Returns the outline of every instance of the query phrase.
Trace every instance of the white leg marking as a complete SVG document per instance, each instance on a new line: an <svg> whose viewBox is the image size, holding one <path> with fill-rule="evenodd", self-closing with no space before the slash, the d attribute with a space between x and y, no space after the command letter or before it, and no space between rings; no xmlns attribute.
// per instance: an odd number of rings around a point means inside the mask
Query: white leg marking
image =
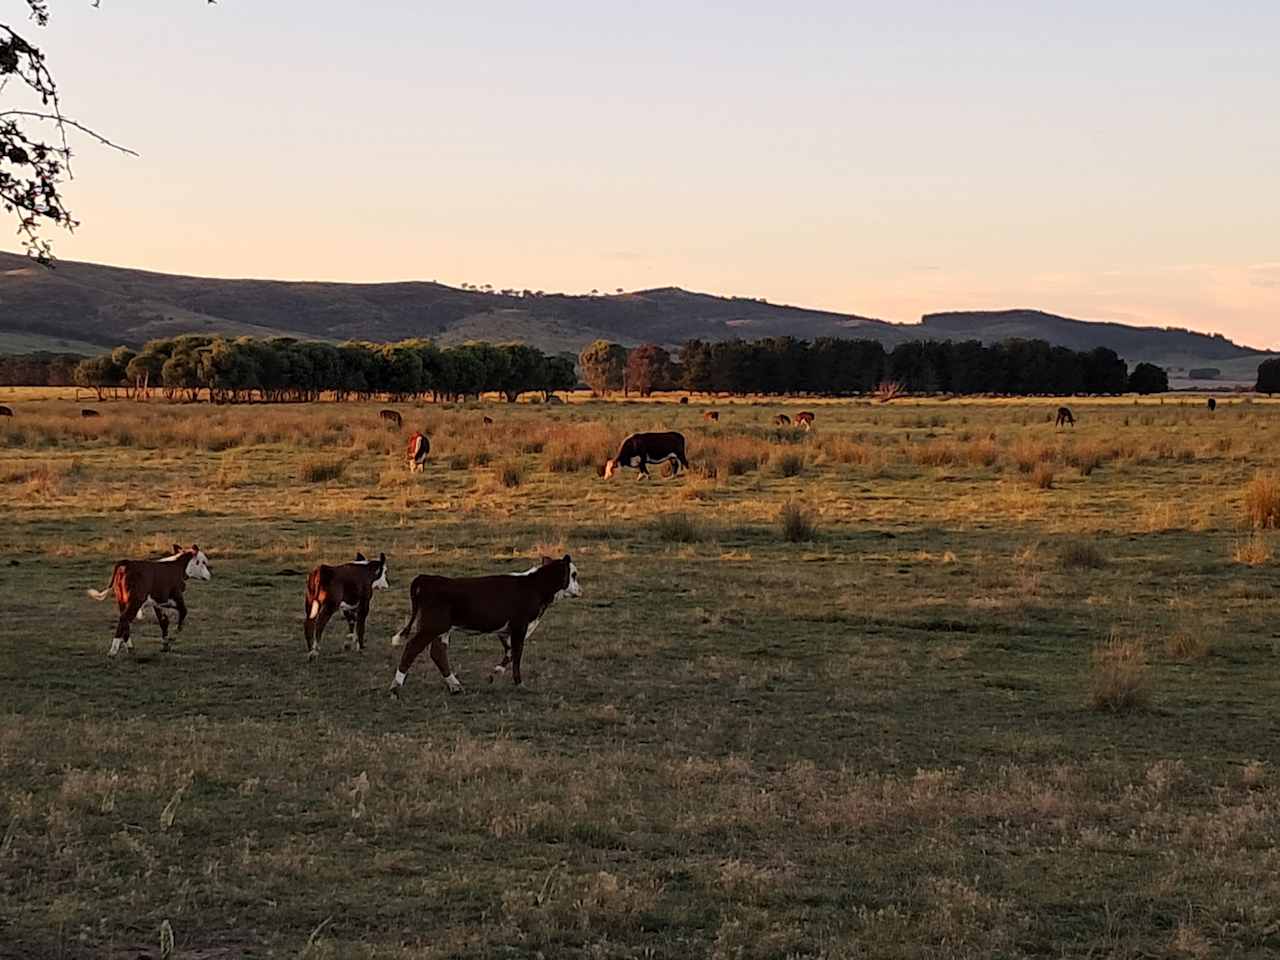
<svg viewBox="0 0 1280 960"><path fill-rule="evenodd" d="M397 669L394 680L394 684L397 688L404 684L406 678L406 674L398 670Z"/></svg>
<svg viewBox="0 0 1280 960"><path fill-rule="evenodd" d="M120 647L123 641L120 637L113 638L111 647L109 651L109 656L115 657L114 656L118 655Z"/></svg>
<svg viewBox="0 0 1280 960"><path fill-rule="evenodd" d="M313 600L310 613L310 619L316 619L320 609L320 604L318 600Z"/></svg>
<svg viewBox="0 0 1280 960"><path fill-rule="evenodd" d="M403 631L398 631L391 639L390 644L393 648L400 646L403 642Z"/></svg>
<svg viewBox="0 0 1280 960"><path fill-rule="evenodd" d="M462 691L462 685L455 675L452 673L444 678L446 684L450 692L454 693Z"/></svg>

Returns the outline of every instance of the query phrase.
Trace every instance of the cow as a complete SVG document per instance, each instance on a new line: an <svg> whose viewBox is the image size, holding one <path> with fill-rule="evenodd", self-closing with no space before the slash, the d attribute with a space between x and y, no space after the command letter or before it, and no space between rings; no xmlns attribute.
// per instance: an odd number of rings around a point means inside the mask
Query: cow
<svg viewBox="0 0 1280 960"><path fill-rule="evenodd" d="M564 400L553 394L549 394L546 399L546 403L550 405L564 405Z"/></svg>
<svg viewBox="0 0 1280 960"><path fill-rule="evenodd" d="M1207 407L1210 412L1216 411L1216 405L1217 407L1216 399L1210 396L1207 401Z"/></svg>
<svg viewBox="0 0 1280 960"><path fill-rule="evenodd" d="M88 408L82 408L80 412L81 417L84 418L98 417L101 415L98 411Z"/></svg>
<svg viewBox="0 0 1280 960"><path fill-rule="evenodd" d="M671 463L673 476L678 474L680 467L689 468L685 453L685 437L677 432L633 433L623 441L614 457L605 462L604 479L609 479L618 469L629 467L639 470L638 479L648 479L647 465L666 461Z"/></svg>
<svg viewBox="0 0 1280 960"><path fill-rule="evenodd" d="M393 409L383 409L379 411L379 417L384 420L388 421L397 428L402 427L403 423L402 415L397 411Z"/></svg>
<svg viewBox="0 0 1280 960"><path fill-rule="evenodd" d="M493 418L485 414L482 419L483 425L487 426L491 426L494 422Z"/></svg>
<svg viewBox="0 0 1280 960"><path fill-rule="evenodd" d="M348 637L342 649L349 650L354 643L358 652L364 651L366 623L374 591L388 588L386 556L381 553L377 561L370 561L358 552L354 562L333 566L322 564L311 570L306 583L304 632L309 660L317 659L324 628L334 613L341 611L348 625Z"/></svg>
<svg viewBox="0 0 1280 960"><path fill-rule="evenodd" d="M0 416L9 417L13 417L14 415L12 409L7 406L0 405Z"/></svg>
<svg viewBox="0 0 1280 960"><path fill-rule="evenodd" d="M1058 409L1055 422L1055 427L1060 427L1066 424L1070 424L1074 428L1075 420L1071 411L1067 406L1060 406Z"/></svg>
<svg viewBox="0 0 1280 960"><path fill-rule="evenodd" d="M679 405L688 405L689 401L689 396L682 396L679 400Z"/></svg>
<svg viewBox="0 0 1280 960"><path fill-rule="evenodd" d="M182 630L188 611L182 598L188 578L207 581L211 579L211 572L206 555L196 544L185 550L175 543L172 555L159 560L121 560L116 563L108 588L101 591L90 589L86 592L94 600L101 601L114 593L120 613L109 656L116 657L122 643L131 655L133 651L130 633L131 620L140 620L149 607L153 610L161 630L163 651L169 651L170 643L168 635L169 619L163 611L169 609L176 610L178 615L177 631Z"/></svg>
<svg viewBox="0 0 1280 960"><path fill-rule="evenodd" d="M720 416L719 412L714 410L709 410L703 412L703 418L708 422L719 422Z"/></svg>
<svg viewBox="0 0 1280 960"><path fill-rule="evenodd" d="M568 554L557 560L543 557L540 564L522 573L468 578L419 575L413 579L410 590L411 610L407 624L392 637L392 646L405 646L390 692L396 699L414 661L427 647L450 693L460 693L463 687L449 665L448 648L451 630L477 633L496 633L503 647L503 656L490 675L490 682L511 667L513 683L522 684L521 664L524 645L552 603L561 597L581 597L577 568Z"/></svg>
<svg viewBox="0 0 1280 960"><path fill-rule="evenodd" d="M814 413L807 411L801 411L796 414L794 421L796 425L806 431L810 430L814 421Z"/></svg>
<svg viewBox="0 0 1280 960"><path fill-rule="evenodd" d="M775 425L780 427L785 426L790 426L792 422L790 417L786 414L780 413L775 416L774 421Z"/></svg>
<svg viewBox="0 0 1280 960"><path fill-rule="evenodd" d="M429 438L419 432L414 432L409 438L407 446L407 455L408 465L411 472L423 472L425 468L425 462L430 450Z"/></svg>

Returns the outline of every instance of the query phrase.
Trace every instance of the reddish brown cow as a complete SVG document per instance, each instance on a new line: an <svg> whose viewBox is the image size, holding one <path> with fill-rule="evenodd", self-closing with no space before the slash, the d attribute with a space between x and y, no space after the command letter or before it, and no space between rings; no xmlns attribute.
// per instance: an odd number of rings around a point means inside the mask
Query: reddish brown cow
<svg viewBox="0 0 1280 960"><path fill-rule="evenodd" d="M99 411L87 408L82 408L80 412L82 418L100 417Z"/></svg>
<svg viewBox="0 0 1280 960"><path fill-rule="evenodd" d="M411 613L407 624L392 638L392 646L406 645L390 693L396 698L414 661L427 647L451 694L461 692L463 686L451 670L448 657L449 636L453 629L478 633L497 633L505 652L489 678L503 674L510 664L514 683L522 684L521 664L524 645L551 604L558 598L581 596L577 568L568 554L557 560L543 557L541 564L523 573L469 578L453 578L423 575L414 578L410 589Z"/></svg>
<svg viewBox="0 0 1280 960"><path fill-rule="evenodd" d="M379 417L388 421L397 428L401 427L403 423L402 415L397 410L387 408L379 411Z"/></svg>
<svg viewBox="0 0 1280 960"><path fill-rule="evenodd" d="M319 656L319 648L324 629L333 614L340 611L348 623L348 637L343 650L349 650L354 643L359 653L364 650L366 623L374 590L388 589L386 557L382 553L377 561L370 561L358 552L354 562L333 566L322 564L314 568L308 576L306 587L304 633L309 658L314 659Z"/></svg>
<svg viewBox="0 0 1280 960"><path fill-rule="evenodd" d="M121 613L108 655L116 656L122 643L131 654L133 650L130 634L130 623L141 618L148 608L154 610L162 635L162 651L170 648L168 633L169 621L163 609L172 609L178 612L178 631L182 630L187 614L183 596L187 579L211 580L207 556L195 545L185 551L175 543L173 555L159 560L121 560L115 565L111 582L104 591L88 590L88 595L99 602L114 593Z"/></svg>
<svg viewBox="0 0 1280 960"><path fill-rule="evenodd" d="M11 417L14 415L12 409L7 406L0 405L0 416L4 416Z"/></svg>
<svg viewBox="0 0 1280 960"><path fill-rule="evenodd" d="M429 439L420 432L414 432L409 438L407 446L407 458L410 472L424 472L426 459L430 449Z"/></svg>
<svg viewBox="0 0 1280 960"><path fill-rule="evenodd" d="M795 424L806 431L810 430L814 421L814 413L807 411L802 411L797 413L794 419Z"/></svg>
<svg viewBox="0 0 1280 960"><path fill-rule="evenodd" d="M780 426L787 426L791 425L791 419L788 415L780 413L775 416L774 421L775 425Z"/></svg>
<svg viewBox="0 0 1280 960"><path fill-rule="evenodd" d="M714 410L704 411L703 416L704 420L711 422L718 422L720 418L719 412Z"/></svg>

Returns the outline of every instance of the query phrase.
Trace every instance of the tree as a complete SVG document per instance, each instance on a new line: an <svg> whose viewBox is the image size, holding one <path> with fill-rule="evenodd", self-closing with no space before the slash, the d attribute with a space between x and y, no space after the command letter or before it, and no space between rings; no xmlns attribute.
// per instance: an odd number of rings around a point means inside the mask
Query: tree
<svg viewBox="0 0 1280 960"><path fill-rule="evenodd" d="M104 400L105 389L119 386L123 372L109 354L83 360L75 368L73 375L75 385L95 390L99 401Z"/></svg>
<svg viewBox="0 0 1280 960"><path fill-rule="evenodd" d="M1167 392L1169 388L1168 377L1165 370L1151 363L1144 362L1139 364L1130 372L1128 385L1130 393L1149 394Z"/></svg>
<svg viewBox="0 0 1280 960"><path fill-rule="evenodd" d="M522 343L505 344L500 348L507 358L506 368L503 372L498 388L508 402L515 403L521 393L540 389L545 377L545 358L540 350Z"/></svg>
<svg viewBox="0 0 1280 960"><path fill-rule="evenodd" d="M650 396L655 389L665 387L669 381L670 356L667 350L655 344L644 344L632 349L628 355L625 371L626 385L629 390L634 390L644 397Z"/></svg>
<svg viewBox="0 0 1280 960"><path fill-rule="evenodd" d="M577 385L576 358L571 354L560 354L546 358L544 366L544 379L541 388L544 394L544 398L549 400L552 394L558 391L573 391Z"/></svg>
<svg viewBox="0 0 1280 960"><path fill-rule="evenodd" d="M1270 395L1280 392L1280 358L1274 358L1263 361L1258 368L1255 391Z"/></svg>
<svg viewBox="0 0 1280 960"><path fill-rule="evenodd" d="M627 352L621 345L600 339L598 339L583 349L579 356L579 363L583 378L595 396L606 397L609 392L623 387Z"/></svg>
<svg viewBox="0 0 1280 960"><path fill-rule="evenodd" d="M42 263L52 262L51 245L41 234L41 227L50 224L70 229L77 225L61 197L61 183L70 176L72 151L68 141L68 129L74 129L113 149L132 154L84 125L63 114L58 88L41 50L6 24L0 24L0 93L11 84L18 95L25 98L27 105L0 110L0 205L18 219L18 231L29 254ZM33 24L40 29L48 24L48 0L25 0Z"/></svg>

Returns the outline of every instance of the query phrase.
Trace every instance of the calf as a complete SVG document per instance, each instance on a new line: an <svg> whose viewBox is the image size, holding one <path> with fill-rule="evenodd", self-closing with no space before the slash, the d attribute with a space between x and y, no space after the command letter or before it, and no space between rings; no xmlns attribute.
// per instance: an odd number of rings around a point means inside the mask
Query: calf
<svg viewBox="0 0 1280 960"><path fill-rule="evenodd" d="M429 439L420 432L415 432L409 438L407 446L407 458L410 472L424 472L426 459L430 449Z"/></svg>
<svg viewBox="0 0 1280 960"><path fill-rule="evenodd" d="M487 426L491 426L494 422L493 418L485 414L482 419L483 425Z"/></svg>
<svg viewBox="0 0 1280 960"><path fill-rule="evenodd" d="M403 423L402 415L398 411L391 409L383 409L379 411L379 417L384 420L387 420L397 428L402 427Z"/></svg>
<svg viewBox="0 0 1280 960"><path fill-rule="evenodd" d="M630 467L639 470L638 479L648 479L647 465L666 461L672 464L673 476L679 472L680 466L688 470L689 465L685 455L685 438L678 432L633 433L623 441L616 455L605 463L604 476L607 480L621 467Z"/></svg>
<svg viewBox="0 0 1280 960"><path fill-rule="evenodd" d="M774 421L775 425L780 427L783 426L790 426L792 422L790 417L788 415L780 413L775 416Z"/></svg>
<svg viewBox="0 0 1280 960"><path fill-rule="evenodd" d="M797 413L794 419L795 424L806 431L811 429L814 419L814 413L806 411L802 411Z"/></svg>
<svg viewBox="0 0 1280 960"><path fill-rule="evenodd" d="M1075 421L1071 411L1067 406L1060 406L1058 409L1055 422L1055 427L1060 427L1066 424L1069 424L1074 427Z"/></svg>
<svg viewBox="0 0 1280 960"><path fill-rule="evenodd" d="M704 411L703 416L704 420L711 422L718 422L720 418L719 412L714 410Z"/></svg>
<svg viewBox="0 0 1280 960"><path fill-rule="evenodd" d="M563 405L564 403L563 399L553 394L547 396L546 403L550 405Z"/></svg>
<svg viewBox="0 0 1280 960"><path fill-rule="evenodd" d="M1207 407L1210 412L1216 411L1216 405L1217 407L1216 399L1212 397L1207 399Z"/></svg>
<svg viewBox="0 0 1280 960"><path fill-rule="evenodd" d="M415 659L427 648L451 694L461 692L462 685L450 668L447 650L452 629L478 633L496 633L503 647L503 655L489 678L503 674L510 664L514 684L522 684L521 666L524 644L553 602L561 597L579 597L581 593L576 566L568 554L557 560L543 557L540 565L518 574L463 578L422 575L415 577L410 588L411 610L409 621L392 639L392 646L406 644L390 692L396 698Z"/></svg>
<svg viewBox="0 0 1280 960"><path fill-rule="evenodd" d="M115 565L111 582L103 591L88 589L87 594L99 602L114 593L120 613L109 655L116 656L122 643L131 654L133 650L130 634L130 622L141 618L148 608L153 609L162 634L162 651L171 648L168 634L169 620L163 610L172 609L178 612L178 631L182 630L187 614L183 596L187 579L191 578L208 581L212 578L207 556L195 545L185 551L175 543L173 555L159 560L121 560Z"/></svg>
<svg viewBox="0 0 1280 960"><path fill-rule="evenodd" d="M689 396L682 396L679 400L679 404L683 405L687 405L689 402Z"/></svg>
<svg viewBox="0 0 1280 960"><path fill-rule="evenodd" d="M87 408L81 408L80 414L82 418L99 417L100 413L95 410Z"/></svg>
<svg viewBox="0 0 1280 960"><path fill-rule="evenodd" d="M7 406L0 405L0 416L13 417L13 413L12 409Z"/></svg>
<svg viewBox="0 0 1280 960"><path fill-rule="evenodd" d="M367 619L374 591L388 588L386 558L382 553L377 561L370 561L358 552L354 562L333 566L322 564L314 568L308 576L306 585L304 633L309 659L318 658L321 639L326 625L334 613L340 610L348 625L348 637L343 650L349 650L354 642L359 653L364 651Z"/></svg>

